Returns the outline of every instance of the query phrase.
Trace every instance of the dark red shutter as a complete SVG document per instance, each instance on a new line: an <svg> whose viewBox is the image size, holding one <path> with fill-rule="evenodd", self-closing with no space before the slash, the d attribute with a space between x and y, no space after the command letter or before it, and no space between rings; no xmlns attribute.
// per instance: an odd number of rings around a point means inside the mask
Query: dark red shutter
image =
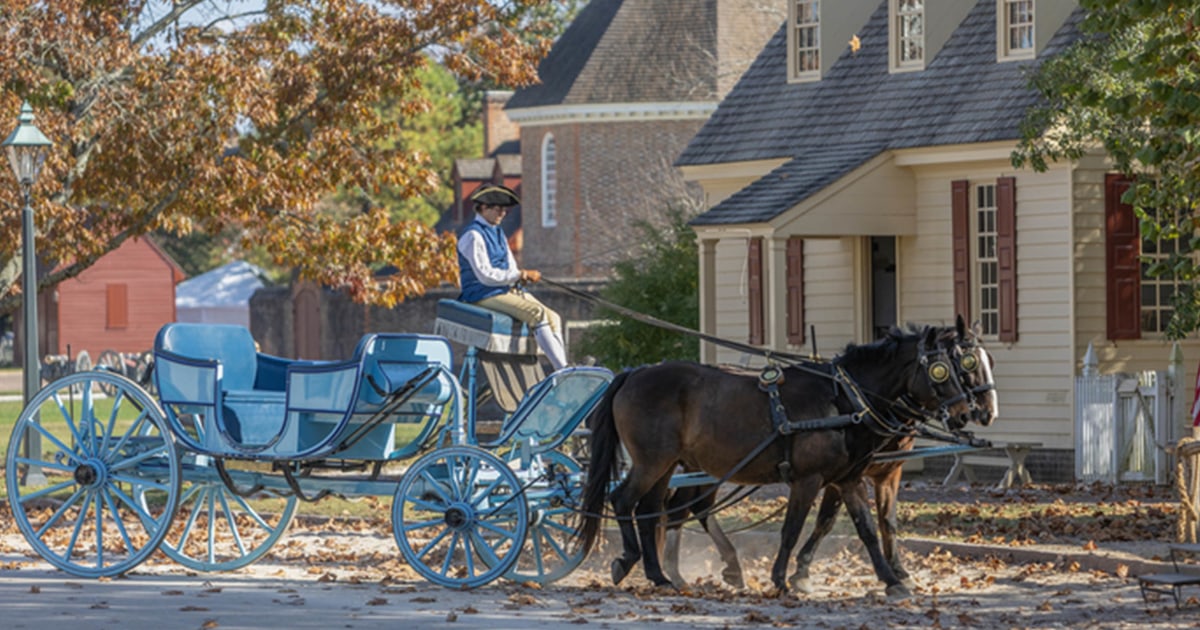
<svg viewBox="0 0 1200 630"><path fill-rule="evenodd" d="M749 344L760 345L764 343L764 325L762 260L763 238L751 238L748 244L748 284L749 318Z"/></svg>
<svg viewBox="0 0 1200 630"><path fill-rule="evenodd" d="M1016 342L1018 338L1017 300L1016 239L1016 221L1015 178L1009 177L997 178L996 190L997 218L996 216L999 302L999 322L998 339L1003 342Z"/></svg>
<svg viewBox="0 0 1200 630"><path fill-rule="evenodd" d="M790 237L787 242L786 262L787 312L787 339L789 344L800 345L805 342L804 333L804 289L803 266L803 239L799 237Z"/></svg>
<svg viewBox="0 0 1200 630"><path fill-rule="evenodd" d="M128 301L126 284L107 284L106 289L106 328L111 329L124 329L128 327Z"/></svg>
<svg viewBox="0 0 1200 630"><path fill-rule="evenodd" d="M1130 339L1139 339L1141 335L1140 318L1140 230L1132 206L1121 201L1121 197L1131 185L1131 181L1118 174L1108 174L1105 181L1106 241L1106 271L1107 335L1109 340Z"/></svg>
<svg viewBox="0 0 1200 630"><path fill-rule="evenodd" d="M952 181L952 207L951 205L953 283L954 289L954 305L955 313L962 316L966 322L972 322L971 309L970 260L970 189L969 182L965 180Z"/></svg>

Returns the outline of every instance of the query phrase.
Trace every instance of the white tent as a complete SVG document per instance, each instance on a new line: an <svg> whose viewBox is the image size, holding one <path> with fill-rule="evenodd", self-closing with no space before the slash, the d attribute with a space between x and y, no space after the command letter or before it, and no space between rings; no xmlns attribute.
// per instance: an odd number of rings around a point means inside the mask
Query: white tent
<svg viewBox="0 0 1200 630"><path fill-rule="evenodd" d="M249 301L256 290L264 286L262 269L243 261L234 261L179 283L176 287L176 320L180 322L224 323L241 325L250 328Z"/></svg>

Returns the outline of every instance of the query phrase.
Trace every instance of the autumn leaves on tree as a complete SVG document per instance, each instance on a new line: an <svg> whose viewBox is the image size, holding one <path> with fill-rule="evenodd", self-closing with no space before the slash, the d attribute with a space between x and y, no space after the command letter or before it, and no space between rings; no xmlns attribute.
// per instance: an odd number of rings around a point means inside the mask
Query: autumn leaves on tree
<svg viewBox="0 0 1200 630"><path fill-rule="evenodd" d="M422 223L390 220L383 210L340 216L318 211L318 203L341 186L421 195L436 182L425 155L374 140L397 132L398 122L380 116L381 103L415 114L430 106L422 96L419 71L434 57L461 77L515 87L530 83L550 42L529 37L529 15L546 0L266 0L241 3L245 11L214 13L212 2L180 0L171 3L122 0L12 0L0 9L0 77L0 120L14 120L23 99L34 105L38 127L55 143L34 192L39 257L56 265L41 287L75 275L126 240L159 228L178 233L239 228L246 246L266 247L281 266L297 268L303 277L349 292L355 299L388 306L456 276L453 237L436 234ZM15 283L20 253L19 191L15 183L0 190L0 313L13 310L20 300ZM375 273L385 265L399 271L384 277Z"/></svg>

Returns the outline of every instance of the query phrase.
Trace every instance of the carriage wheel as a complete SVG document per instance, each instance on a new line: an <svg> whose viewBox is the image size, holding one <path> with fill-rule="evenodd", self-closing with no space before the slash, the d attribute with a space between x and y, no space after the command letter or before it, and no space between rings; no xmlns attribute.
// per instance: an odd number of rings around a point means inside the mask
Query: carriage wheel
<svg viewBox="0 0 1200 630"><path fill-rule="evenodd" d="M120 354L113 350L109 349L103 351L96 360L96 368L111 372L120 375L125 376L125 363ZM116 388L105 384L99 384L100 390L105 394L110 396L115 393Z"/></svg>
<svg viewBox="0 0 1200 630"><path fill-rule="evenodd" d="M419 573L434 584L460 589L482 586L507 573L516 563L524 541L528 524L528 507L519 480L504 462L489 452L470 446L451 446L434 451L417 460L404 475L396 491L392 515L394 536L406 561Z"/></svg>
<svg viewBox="0 0 1200 630"><path fill-rule="evenodd" d="M152 352L146 351L137 356L136 362L132 369L132 378L142 387L153 396L157 393L152 376L153 376L154 356Z"/></svg>
<svg viewBox="0 0 1200 630"><path fill-rule="evenodd" d="M210 457L199 456L185 458L183 465L185 481L181 491L178 511L160 550L180 564L197 571L227 571L244 567L259 559L282 537L293 519L298 501L296 497L277 498L264 493L256 493L248 498L230 490L218 475ZM231 468L240 463L230 461L225 464ZM230 474L236 476L238 471L232 470Z"/></svg>
<svg viewBox="0 0 1200 630"><path fill-rule="evenodd" d="M93 364L89 354L86 350L81 350L76 356L73 364L68 363L64 366L65 374L69 374L89 371L93 369ZM78 395L82 394L84 386L93 386L97 383L89 383L87 384L81 383L76 385L75 394Z"/></svg>
<svg viewBox="0 0 1200 630"><path fill-rule="evenodd" d="M532 493L528 504L531 511L529 532L516 564L504 577L514 581L548 584L566 576L581 564L585 557L578 544L578 532L583 520L577 511L582 501L582 484L581 467L574 459L557 451L547 451L540 455L543 471L543 480Z"/></svg>
<svg viewBox="0 0 1200 630"><path fill-rule="evenodd" d="M162 411L144 390L124 377L101 371L89 371L69 375L40 390L18 416L7 451L6 478L9 501L16 523L27 541L47 561L66 572L83 577L117 576L138 565L158 547L176 510L180 481L180 463ZM41 439L39 451L26 456L24 444L34 435ZM112 398L99 399L91 394L98 384L114 390Z"/></svg>

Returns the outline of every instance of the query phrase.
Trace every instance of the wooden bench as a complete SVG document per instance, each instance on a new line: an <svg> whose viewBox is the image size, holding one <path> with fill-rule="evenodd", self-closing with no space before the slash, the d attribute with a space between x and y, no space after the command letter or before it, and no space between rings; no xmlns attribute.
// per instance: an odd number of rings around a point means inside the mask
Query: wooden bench
<svg viewBox="0 0 1200 630"><path fill-rule="evenodd" d="M1200 544L1190 543L1174 543L1169 545L1174 572L1139 575L1138 579L1143 598L1146 603L1150 603L1150 594L1161 595L1170 595L1174 600L1177 608L1181 607L1183 601L1182 594L1182 587L1192 585L1200 585L1200 573L1194 573L1184 572L1180 566L1180 556L1189 556L1200 553Z"/></svg>
<svg viewBox="0 0 1200 630"><path fill-rule="evenodd" d="M1001 481L997 485L997 489L1008 489L1015 485L1022 486L1032 484L1032 478L1025 465L1025 461L1029 453L1043 445L1037 442L1011 442L1003 444L998 444L989 449L956 453L952 467L943 481L943 485L950 485L962 477L971 482L977 481L974 466L985 466L1002 467L1006 469Z"/></svg>

